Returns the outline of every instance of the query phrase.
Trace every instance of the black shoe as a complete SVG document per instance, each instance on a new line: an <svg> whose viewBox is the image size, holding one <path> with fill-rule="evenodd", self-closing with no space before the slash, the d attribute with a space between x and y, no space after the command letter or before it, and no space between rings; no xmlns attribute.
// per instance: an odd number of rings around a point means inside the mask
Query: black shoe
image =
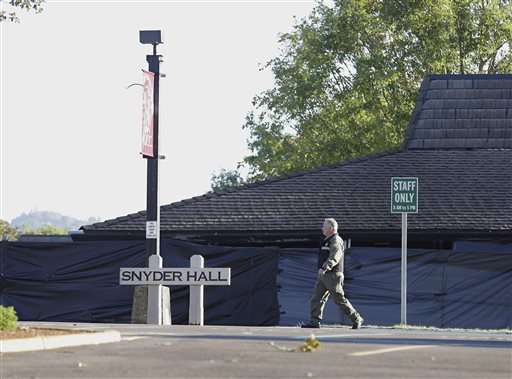
<svg viewBox="0 0 512 379"><path fill-rule="evenodd" d="M364 318L361 317L353 324L352 329L359 329L361 327L364 322Z"/></svg>
<svg viewBox="0 0 512 379"><path fill-rule="evenodd" d="M320 325L318 324L313 324L309 323L307 324L303 324L302 323L301 328L320 328Z"/></svg>

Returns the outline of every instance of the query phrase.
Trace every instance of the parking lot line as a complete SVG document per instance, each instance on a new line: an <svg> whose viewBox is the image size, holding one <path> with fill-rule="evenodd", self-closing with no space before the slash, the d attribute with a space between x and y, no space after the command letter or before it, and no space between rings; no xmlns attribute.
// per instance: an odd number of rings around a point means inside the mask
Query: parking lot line
<svg viewBox="0 0 512 379"><path fill-rule="evenodd" d="M431 345L406 345L408 346L404 346L388 348L375 350L358 352L347 354L350 356L358 356L356 357L373 355L382 354L400 351L416 349L434 347Z"/></svg>
<svg viewBox="0 0 512 379"><path fill-rule="evenodd" d="M315 336L319 339L326 339L333 338L333 339L337 338L358 337L368 337L369 335L368 334L358 333L348 333L346 334L337 334L329 335L315 334ZM371 337L379 336L378 337L384 336L388 336L395 335L392 333L375 333L371 335ZM302 337L297 337L300 338L304 338Z"/></svg>

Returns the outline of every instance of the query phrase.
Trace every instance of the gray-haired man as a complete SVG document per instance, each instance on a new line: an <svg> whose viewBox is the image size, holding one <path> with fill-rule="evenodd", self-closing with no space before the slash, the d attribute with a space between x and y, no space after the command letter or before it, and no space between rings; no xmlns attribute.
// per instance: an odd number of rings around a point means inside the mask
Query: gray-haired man
<svg viewBox="0 0 512 379"><path fill-rule="evenodd" d="M301 326L304 328L320 328L324 307L330 294L335 303L351 320L353 324L352 328L356 329L360 328L364 320L360 315L353 307L344 294L343 287L344 277L343 273L344 259L344 245L343 241L337 232L338 226L336 220L329 218L324 221L322 229L325 238L322 243L318 258L318 279L311 300L311 314L310 323Z"/></svg>

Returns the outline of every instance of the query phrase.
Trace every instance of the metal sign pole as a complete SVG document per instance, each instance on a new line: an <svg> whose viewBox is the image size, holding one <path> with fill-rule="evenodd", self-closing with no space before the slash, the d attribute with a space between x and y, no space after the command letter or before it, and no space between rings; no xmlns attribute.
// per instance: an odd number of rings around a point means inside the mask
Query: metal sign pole
<svg viewBox="0 0 512 379"><path fill-rule="evenodd" d="M156 43L153 46L153 55L146 56L149 67L149 71L155 73L153 101L154 99L153 138L154 153L153 157L147 157L147 224L152 225L156 229L152 235L146 237L146 257L148 267L162 267L162 260L160 256L159 204L158 203L158 183L159 143L158 139L159 135L159 127L158 123L159 115L159 95L160 57L156 53ZM162 285L153 286L151 284L148 288L148 304L147 323L151 324L162 325L162 308L161 304L162 292Z"/></svg>
<svg viewBox="0 0 512 379"><path fill-rule="evenodd" d="M154 86L154 93L153 97L154 103L153 135L154 157L147 157L147 222L156 228L150 237L146 239L146 262L149 263L149 257L154 254L159 255L159 215L158 190L159 142L159 127L158 123L159 115L159 92L160 56L156 55L156 44L153 55L147 55L147 60L149 64L149 71L155 73Z"/></svg>
<svg viewBox="0 0 512 379"><path fill-rule="evenodd" d="M402 221L401 256L401 324L407 324L407 227L407 213L418 213L418 177L393 177L391 180L391 213L402 213Z"/></svg>
<svg viewBox="0 0 512 379"><path fill-rule="evenodd" d="M407 324L407 213L403 212L402 215L402 234L401 257L401 324Z"/></svg>

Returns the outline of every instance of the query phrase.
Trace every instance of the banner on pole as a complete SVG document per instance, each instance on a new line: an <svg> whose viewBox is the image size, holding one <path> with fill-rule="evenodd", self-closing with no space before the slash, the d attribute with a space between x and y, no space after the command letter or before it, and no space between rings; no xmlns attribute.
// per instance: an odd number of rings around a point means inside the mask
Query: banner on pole
<svg viewBox="0 0 512 379"><path fill-rule="evenodd" d="M154 118L154 103L153 99L154 87L154 73L144 70L143 71L143 88L142 121L142 139L141 154L145 156L154 157Z"/></svg>

